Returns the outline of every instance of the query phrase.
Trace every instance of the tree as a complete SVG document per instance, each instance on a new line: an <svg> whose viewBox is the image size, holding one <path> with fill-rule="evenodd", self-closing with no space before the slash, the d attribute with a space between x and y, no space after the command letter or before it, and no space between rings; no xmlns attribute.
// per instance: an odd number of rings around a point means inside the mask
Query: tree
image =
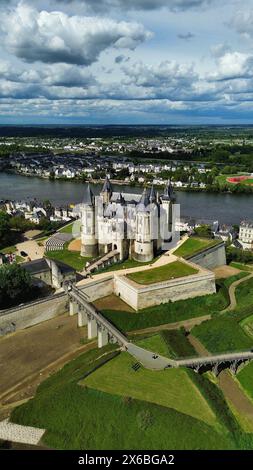
<svg viewBox="0 0 253 470"><path fill-rule="evenodd" d="M212 237L212 234L210 225L204 225L204 224L197 227L195 229L195 234L201 237L210 238Z"/></svg>
<svg viewBox="0 0 253 470"><path fill-rule="evenodd" d="M0 246L4 246L8 238L9 233L10 229L10 217L6 212L2 211L0 211Z"/></svg>
<svg viewBox="0 0 253 470"><path fill-rule="evenodd" d="M8 308L28 301L34 298L36 289L32 285L32 280L30 274L24 269L20 266L15 263L10 265L11 264L3 265L0 269L0 309Z"/></svg>

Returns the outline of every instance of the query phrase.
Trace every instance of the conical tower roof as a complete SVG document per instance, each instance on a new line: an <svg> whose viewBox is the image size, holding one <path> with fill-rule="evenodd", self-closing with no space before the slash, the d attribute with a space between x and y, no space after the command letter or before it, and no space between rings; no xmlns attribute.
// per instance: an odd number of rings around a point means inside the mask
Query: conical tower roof
<svg viewBox="0 0 253 470"><path fill-rule="evenodd" d="M107 175L103 186L102 192L104 193L105 192L112 193L113 191L112 186L108 177Z"/></svg>
<svg viewBox="0 0 253 470"><path fill-rule="evenodd" d="M161 196L163 200L173 200L175 198L172 185L171 182L171 180L168 180L168 182L164 189L164 192L162 196Z"/></svg>
<svg viewBox="0 0 253 470"><path fill-rule="evenodd" d="M143 192L140 200L138 204L137 205L137 211L146 211L147 206L149 206L150 202L150 189L145 188Z"/></svg>
<svg viewBox="0 0 253 470"><path fill-rule="evenodd" d="M155 191L153 184L150 190L149 199L150 203L153 203L157 201L157 194L156 189Z"/></svg>
<svg viewBox="0 0 253 470"><path fill-rule="evenodd" d="M89 205L93 205L94 203L94 195L90 187L90 186L89 182L85 187L83 199L83 204Z"/></svg>

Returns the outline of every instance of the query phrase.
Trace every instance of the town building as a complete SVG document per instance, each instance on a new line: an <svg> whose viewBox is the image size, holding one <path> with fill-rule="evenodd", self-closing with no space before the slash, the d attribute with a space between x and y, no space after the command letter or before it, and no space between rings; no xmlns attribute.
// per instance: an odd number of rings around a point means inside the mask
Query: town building
<svg viewBox="0 0 253 470"><path fill-rule="evenodd" d="M239 241L243 248L244 249L252 250L253 248L253 222L249 221L242 221L240 225L239 236Z"/></svg>

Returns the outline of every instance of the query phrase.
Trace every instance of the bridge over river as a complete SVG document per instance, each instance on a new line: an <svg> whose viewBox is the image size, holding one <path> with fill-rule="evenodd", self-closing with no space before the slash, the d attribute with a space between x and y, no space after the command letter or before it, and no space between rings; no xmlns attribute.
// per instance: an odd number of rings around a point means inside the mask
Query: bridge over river
<svg viewBox="0 0 253 470"><path fill-rule="evenodd" d="M253 348L245 351L230 352L213 355L180 359L170 359L147 350L136 345L129 341L127 337L122 333L96 309L94 305L88 301L87 297L82 291L69 282L66 286L69 295L70 315L78 314L78 326L81 327L87 324L88 330L88 339L98 337L98 348L105 346L109 342L119 344L120 347L131 355L145 367L154 370L163 370L169 368L187 367L199 372L204 369L211 369L216 376L217 376L221 369L229 367L232 373L236 374L238 367L247 363L253 359Z"/></svg>

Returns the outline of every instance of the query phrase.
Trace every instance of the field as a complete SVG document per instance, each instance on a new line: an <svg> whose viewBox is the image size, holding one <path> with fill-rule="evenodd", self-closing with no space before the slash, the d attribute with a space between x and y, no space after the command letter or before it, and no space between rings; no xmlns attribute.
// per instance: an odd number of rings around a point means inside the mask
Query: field
<svg viewBox="0 0 253 470"><path fill-rule="evenodd" d="M173 254L180 257L187 258L191 256L195 255L205 249L216 245L221 242L220 241L207 239L207 238L190 237L190 238L185 241Z"/></svg>
<svg viewBox="0 0 253 470"><path fill-rule="evenodd" d="M86 264L86 262L90 260L92 258L86 258L81 256L79 252L73 252L68 250L67 246L65 246L63 250L52 251L48 251L46 254L47 258L48 258L60 261L72 267L78 271L82 271L84 268Z"/></svg>
<svg viewBox="0 0 253 470"><path fill-rule="evenodd" d="M72 230L74 222L72 223L71 223L65 226L58 231L61 233L66 233L71 234L72 232Z"/></svg>
<svg viewBox="0 0 253 470"><path fill-rule="evenodd" d="M151 335L151 336L140 339L137 337L134 338L134 342L139 346L157 353L166 357L172 358L176 358L191 357L196 356L196 352L188 340L183 330L164 330L159 333Z"/></svg>
<svg viewBox="0 0 253 470"><path fill-rule="evenodd" d="M217 427L217 419L200 393L196 392L196 390L184 369L172 369L164 371L152 371L142 368L136 372L132 369L132 365L136 362L128 353L122 353L104 366L98 369L86 378L82 383L87 386L93 388L109 393L140 399L160 405L171 408L200 420L212 426Z"/></svg>
<svg viewBox="0 0 253 470"><path fill-rule="evenodd" d="M245 366L242 370L238 372L237 376L237 380L239 381L241 386L246 392L250 399L253 401L253 362L250 362L249 364Z"/></svg>
<svg viewBox="0 0 253 470"><path fill-rule="evenodd" d="M199 273L195 268L179 261L176 261L169 264L156 268L141 272L133 273L127 275L128 278L139 284L143 285L147 285L165 281L188 276Z"/></svg>
<svg viewBox="0 0 253 470"><path fill-rule="evenodd" d="M156 257L150 262L141 262L131 259L130 259L112 264L112 265L105 268L102 268L93 273L94 275L99 274L103 272L108 272L138 267L148 265L152 265L156 260L157 262L158 257Z"/></svg>
<svg viewBox="0 0 253 470"><path fill-rule="evenodd" d="M208 295L185 300L180 300L175 302L171 302L157 306L151 307L141 310L137 313L126 312L105 308L101 309L105 317L118 327L122 331L131 331L176 322L207 315L215 315L220 311L226 308L229 304L227 289L231 283L238 279L242 273L240 274L219 282L218 291L216 294Z"/></svg>
<svg viewBox="0 0 253 470"><path fill-rule="evenodd" d="M178 376L169 373L162 378L162 384L166 384L166 390L162 391L156 373L148 372L144 379L148 385L153 383L151 389L147 388L141 392L141 400L122 395L115 388L111 394L78 385L78 382L82 379L97 366L111 357L111 347L89 352L72 361L57 373L45 381L39 388L34 398L27 403L15 409L12 414L12 420L21 424L37 426L48 429L43 439L44 444L57 449L100 449L229 449L237 446L228 432L217 433L217 422L214 414L205 400L192 383L183 370ZM148 398L144 394L152 395L153 386L161 401L166 400L166 407L142 400ZM135 389L140 388L140 375L147 371L133 372L131 368L129 372L136 382ZM128 355L126 354L112 359L111 364L115 361L116 367L115 373L120 373L117 359L123 357L123 361L127 361ZM178 408L190 414L185 414L169 407L166 396ZM107 363L95 371L93 379L100 370L106 376ZM135 387L126 380L126 386ZM216 428L209 426L206 422L212 423ZM110 356L100 357L106 353ZM127 374L124 369L121 374ZM117 381L117 387L122 385ZM201 419L193 418L191 414Z"/></svg>
<svg viewBox="0 0 253 470"><path fill-rule="evenodd" d="M236 351L248 349L252 347L253 343L252 339L247 335L236 320L227 316L221 316L212 319L212 320L205 322L193 328L192 334L200 340L207 349L209 351L214 353Z"/></svg>

